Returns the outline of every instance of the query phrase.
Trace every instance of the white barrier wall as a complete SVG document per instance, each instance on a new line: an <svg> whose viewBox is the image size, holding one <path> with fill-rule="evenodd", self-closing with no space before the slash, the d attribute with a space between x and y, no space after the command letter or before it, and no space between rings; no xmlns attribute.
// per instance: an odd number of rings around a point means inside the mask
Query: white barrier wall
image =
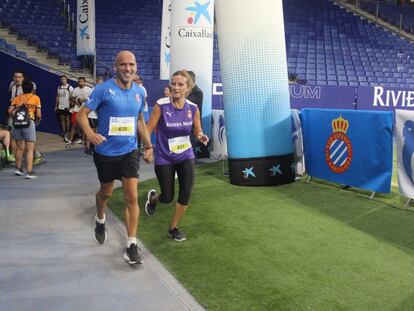
<svg viewBox="0 0 414 311"><path fill-rule="evenodd" d="M171 0L163 0L162 24L161 30L160 51L160 80L166 80L170 79L170 56L171 34Z"/></svg>

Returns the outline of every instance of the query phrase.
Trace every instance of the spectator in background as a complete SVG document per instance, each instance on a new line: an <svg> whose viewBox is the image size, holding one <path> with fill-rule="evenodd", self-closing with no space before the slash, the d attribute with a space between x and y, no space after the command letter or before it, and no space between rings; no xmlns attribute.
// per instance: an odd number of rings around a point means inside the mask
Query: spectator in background
<svg viewBox="0 0 414 311"><path fill-rule="evenodd" d="M194 72L192 71L187 71L193 81L193 84L194 86L186 98L190 101L196 104L198 108L199 108L201 121L202 121L202 112L203 96L203 92L196 84L196 77Z"/></svg>
<svg viewBox="0 0 414 311"><path fill-rule="evenodd" d="M64 138L65 134L69 133L70 129L70 111L69 113L70 105L70 94L73 90L73 88L68 82L67 76L63 75L59 78L61 83L57 89L57 93L55 106L55 110L58 114L61 126L62 134L62 138Z"/></svg>
<svg viewBox="0 0 414 311"><path fill-rule="evenodd" d="M96 111L92 111L88 114L88 118L89 124L93 131L96 133L97 129L98 117ZM85 149L84 154L87 155L93 155L94 147L94 146L86 136L85 138ZM98 76L96 79L96 85L104 83L104 81L102 77ZM95 87L91 89L91 93L92 93ZM84 102L82 106L84 106Z"/></svg>
<svg viewBox="0 0 414 311"><path fill-rule="evenodd" d="M170 97L172 93L172 89L171 85L169 85L164 88L164 93L165 97Z"/></svg>
<svg viewBox="0 0 414 311"><path fill-rule="evenodd" d="M12 116L17 108L22 105L26 105L28 109L31 121L29 127L23 128L13 128L12 135L17 144L16 157L16 164L15 175L20 176L24 176L28 179L33 179L37 177L32 171L33 161L34 146L36 139L36 133L35 124L37 125L41 119L41 105L40 98L36 95L32 94L33 88L33 83L30 81L24 80L22 84L23 94L15 97L12 102L8 110L9 114ZM26 147L26 160L27 170L25 175L22 170L22 159Z"/></svg>
<svg viewBox="0 0 414 311"><path fill-rule="evenodd" d="M11 93L10 104L15 97L24 93L23 91L22 84L24 80L30 80L24 73L22 70L18 69L14 71L13 77L13 81L9 84L9 92ZM35 145L33 149L34 155L33 165L37 165L43 163L45 159L44 159L42 155L36 148ZM12 154L16 154L16 145L12 137L10 144ZM32 80L31 82L33 86L32 94L36 94L36 85ZM9 115L7 124L11 127L11 119Z"/></svg>
<svg viewBox="0 0 414 311"><path fill-rule="evenodd" d="M187 71L189 75L192 80L192 83L193 87L190 92L187 96L186 98L190 101L197 105L198 108L200 113L200 121L202 124L202 111L203 97L203 93L201 89L196 85L196 77L194 72L192 71ZM193 148L194 153L196 156L196 158L200 156L200 155L201 154L197 155L197 149L198 141L193 132L191 136L191 141Z"/></svg>
<svg viewBox="0 0 414 311"><path fill-rule="evenodd" d="M11 103L14 98L18 95L19 95L23 94L22 83L25 79L25 75L23 71L21 70L15 70L13 74L13 81L10 83L9 88L9 92L11 93L10 102ZM33 81L33 89L32 93L36 94L36 85Z"/></svg>
<svg viewBox="0 0 414 311"><path fill-rule="evenodd" d="M5 157L7 161L11 162L15 162L15 158L10 152L10 141L11 137L10 136L10 132L6 129L4 129L0 128L0 139L2 142L5 148L4 153L5 151Z"/></svg>
<svg viewBox="0 0 414 311"><path fill-rule="evenodd" d="M76 117L83 103L88 99L91 92L91 88L86 85L86 79L83 77L78 77L78 86L70 93L71 106L73 109L71 119L71 129L70 138L68 142L66 143L66 147L70 147L74 144L74 140L77 127ZM82 139L80 137L76 143L82 143Z"/></svg>

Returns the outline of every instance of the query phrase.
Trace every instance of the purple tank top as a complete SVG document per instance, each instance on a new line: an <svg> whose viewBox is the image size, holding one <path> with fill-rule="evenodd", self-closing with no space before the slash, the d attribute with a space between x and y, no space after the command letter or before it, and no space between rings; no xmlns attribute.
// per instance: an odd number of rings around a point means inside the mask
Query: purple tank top
<svg viewBox="0 0 414 311"><path fill-rule="evenodd" d="M185 160L194 158L194 154L190 139L195 115L197 110L197 105L187 100L186 100L182 109L175 108L168 97L158 100L157 103L161 111L161 115L157 125L156 143L155 150L155 165L161 165L177 163L181 162Z"/></svg>

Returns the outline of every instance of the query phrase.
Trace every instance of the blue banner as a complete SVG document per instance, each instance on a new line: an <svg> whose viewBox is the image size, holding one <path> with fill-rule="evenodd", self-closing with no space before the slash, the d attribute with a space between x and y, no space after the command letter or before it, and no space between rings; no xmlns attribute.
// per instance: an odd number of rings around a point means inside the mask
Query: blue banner
<svg viewBox="0 0 414 311"><path fill-rule="evenodd" d="M325 86L305 85L297 84L295 85L290 85L290 105L292 109L317 108L346 109L355 110L356 94L356 88L349 86Z"/></svg>
<svg viewBox="0 0 414 311"><path fill-rule="evenodd" d="M342 109L348 109L352 110L356 109L356 93L357 89L355 87L347 86L327 86L305 85L297 84L289 86L290 98L290 106L292 109L317 108ZM213 83L212 102L212 109L217 110L223 110L223 98L222 83Z"/></svg>
<svg viewBox="0 0 414 311"><path fill-rule="evenodd" d="M392 156L393 112L358 111L346 110L316 109L303 109L301 115L304 143L305 160L307 172L310 176L321 178L345 185L352 186L372 191L390 193L392 170Z"/></svg>

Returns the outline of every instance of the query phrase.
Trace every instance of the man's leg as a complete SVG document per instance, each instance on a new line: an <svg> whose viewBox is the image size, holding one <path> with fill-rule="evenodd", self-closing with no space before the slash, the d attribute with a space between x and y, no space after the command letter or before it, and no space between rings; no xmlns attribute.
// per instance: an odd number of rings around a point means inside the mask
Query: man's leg
<svg viewBox="0 0 414 311"><path fill-rule="evenodd" d="M113 187L113 181L106 183L101 183L100 190L96 194L96 201L97 213L95 219L96 223L95 234L95 239L98 244L103 244L107 241L107 236L105 226L106 217L105 216L105 210L107 206L109 200L112 195Z"/></svg>
<svg viewBox="0 0 414 311"><path fill-rule="evenodd" d="M139 215L138 198L138 178L122 178L122 182L124 193L124 198L126 206L125 213L125 220L127 229L128 237L136 237L138 224Z"/></svg>
<svg viewBox="0 0 414 311"><path fill-rule="evenodd" d="M65 134L69 132L70 130L70 115L68 114L64 116L65 123L65 127L64 128Z"/></svg>
<svg viewBox="0 0 414 311"><path fill-rule="evenodd" d="M66 131L66 127L65 120L66 122L65 118L66 118L64 114L60 111L58 112L59 114L60 123L61 125L62 135L63 137L66 132L65 129Z"/></svg>
<svg viewBox="0 0 414 311"><path fill-rule="evenodd" d="M73 143L75 136L75 134L77 127L76 123L72 123L72 125L70 135L70 139L69 143Z"/></svg>
<svg viewBox="0 0 414 311"><path fill-rule="evenodd" d="M101 183L101 187L99 191L96 193L96 197L97 215L99 219L103 219L105 216L105 210L107 206L109 200L112 195L114 181L106 183Z"/></svg>
<svg viewBox="0 0 414 311"><path fill-rule="evenodd" d="M127 246L126 251L124 255L124 259L130 264L143 263L142 258L138 252L136 234L137 236L138 221L139 217L138 196L138 178L122 178L122 182L124 193L124 198L126 206L125 213L125 219L127 230Z"/></svg>

